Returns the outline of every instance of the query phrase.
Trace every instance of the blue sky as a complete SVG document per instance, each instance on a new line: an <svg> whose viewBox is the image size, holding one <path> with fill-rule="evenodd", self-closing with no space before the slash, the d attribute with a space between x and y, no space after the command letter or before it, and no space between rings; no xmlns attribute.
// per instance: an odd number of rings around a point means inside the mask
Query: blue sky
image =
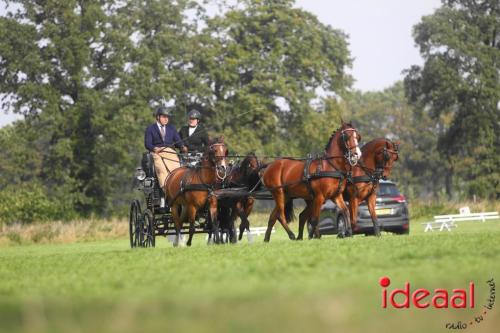
<svg viewBox="0 0 500 333"><path fill-rule="evenodd" d="M354 88L365 91L382 90L390 86L395 82L403 78L402 71L414 64L421 64L422 60L411 36L413 26L420 21L422 16L432 14L441 4L441 0L296 0L296 6L304 9L316 15L321 22L342 30L349 35L350 52L354 60L351 73L355 80ZM0 111L0 127L11 122L17 117ZM0 0L0 14L4 13L3 4Z"/></svg>

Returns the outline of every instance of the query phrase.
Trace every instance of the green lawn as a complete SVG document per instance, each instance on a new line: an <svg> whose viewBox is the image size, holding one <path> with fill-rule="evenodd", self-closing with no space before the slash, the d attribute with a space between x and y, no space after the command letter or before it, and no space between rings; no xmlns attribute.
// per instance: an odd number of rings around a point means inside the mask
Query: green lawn
<svg viewBox="0 0 500 333"><path fill-rule="evenodd" d="M195 237L193 248L173 248L163 239L157 239L158 247L154 249L129 249L127 239L84 243L11 246L0 247L0 332L132 332L145 331L174 332L178 331L241 332L285 331L290 332L318 331L359 332L446 332L445 323L462 321L468 323L482 312L489 294L485 280L500 281L500 221L464 223L451 232L424 233L420 223L413 223L410 236L396 236L385 234L380 238L360 236L339 240L332 236L312 241L292 242L287 239L279 225L270 243L265 245L259 236L252 245L245 241L236 245L206 246L202 236ZM402 288L405 281L409 281L413 289L466 288L470 280L476 284L476 309L381 309L381 288L377 283L381 276L389 276L393 282L389 288ZM500 316L497 305L483 317L483 321L468 328L471 332L494 332L500 325Z"/></svg>

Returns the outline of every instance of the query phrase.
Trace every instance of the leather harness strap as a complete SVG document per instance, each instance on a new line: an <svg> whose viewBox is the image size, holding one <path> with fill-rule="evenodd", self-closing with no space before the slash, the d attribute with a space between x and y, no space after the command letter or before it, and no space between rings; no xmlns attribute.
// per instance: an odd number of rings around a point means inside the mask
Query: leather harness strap
<svg viewBox="0 0 500 333"><path fill-rule="evenodd" d="M324 178L330 178L339 179L339 183L336 191L335 196L339 196L343 183L344 179L346 178L346 174L338 170L332 171L322 171L322 166L324 159L322 158L315 158L317 159L308 158L304 166L303 175L303 183L304 181L311 197L314 197L314 192L310 182L317 179ZM311 165L315 161L319 161L315 172L311 174L309 171Z"/></svg>

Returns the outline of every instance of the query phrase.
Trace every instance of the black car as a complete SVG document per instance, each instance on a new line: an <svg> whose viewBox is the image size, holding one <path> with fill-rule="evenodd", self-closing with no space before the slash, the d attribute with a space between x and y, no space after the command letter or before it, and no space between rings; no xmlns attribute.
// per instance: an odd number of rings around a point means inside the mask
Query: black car
<svg viewBox="0 0 500 333"><path fill-rule="evenodd" d="M406 199L399 191L395 183L390 181L383 181L381 180L378 187L376 203L376 211L379 223L383 231L387 231L399 234L409 234L409 214ZM322 207L319 223L320 234L336 234L338 231L338 226L343 224L346 220L341 210L332 201L328 200ZM366 202L362 202L358 208L357 227L353 232L355 234L373 234L373 225Z"/></svg>

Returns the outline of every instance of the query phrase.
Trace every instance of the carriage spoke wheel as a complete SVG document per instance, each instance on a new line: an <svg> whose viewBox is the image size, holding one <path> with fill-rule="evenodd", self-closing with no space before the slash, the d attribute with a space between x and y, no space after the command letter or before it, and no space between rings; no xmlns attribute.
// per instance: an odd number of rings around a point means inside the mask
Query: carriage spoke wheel
<svg viewBox="0 0 500 333"><path fill-rule="evenodd" d="M154 217L152 212L148 209L146 209L143 214L142 221L143 221L142 232L143 236L142 241L142 246L145 247L155 247L155 231L156 227Z"/></svg>
<svg viewBox="0 0 500 333"><path fill-rule="evenodd" d="M141 246L142 241L141 237L142 235L141 231L142 227L142 214L140 204L138 200L134 200L131 204L129 220L129 226L130 244L131 248Z"/></svg>

